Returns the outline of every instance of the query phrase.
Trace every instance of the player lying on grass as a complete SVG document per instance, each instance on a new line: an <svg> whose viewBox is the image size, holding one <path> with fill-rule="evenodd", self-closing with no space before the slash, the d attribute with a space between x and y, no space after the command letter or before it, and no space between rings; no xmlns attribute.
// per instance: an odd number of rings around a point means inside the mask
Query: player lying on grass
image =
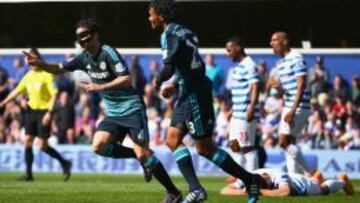
<svg viewBox="0 0 360 203"><path fill-rule="evenodd" d="M287 173L282 171L271 169L260 169L255 172L260 174L267 184L266 188L260 189L260 194L264 196L271 196L275 197L288 196L294 196L317 195L327 195L331 193L334 193L342 189L346 195L353 195L354 191L353 186L348 177L345 173L340 173L336 179L329 179L324 182L321 174L315 177L308 177L301 174ZM224 187L221 191L221 195L247 195L246 189L240 186L237 181Z"/></svg>

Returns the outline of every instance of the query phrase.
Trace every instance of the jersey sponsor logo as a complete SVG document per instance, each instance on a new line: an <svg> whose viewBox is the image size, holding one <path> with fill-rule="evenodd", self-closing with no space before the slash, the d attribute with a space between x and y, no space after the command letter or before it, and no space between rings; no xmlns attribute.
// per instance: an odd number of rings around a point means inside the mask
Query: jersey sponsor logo
<svg viewBox="0 0 360 203"><path fill-rule="evenodd" d="M100 69L102 70L106 70L106 63L103 61L101 61L100 64Z"/></svg>
<svg viewBox="0 0 360 203"><path fill-rule="evenodd" d="M125 70L125 68L121 62L120 62L116 64L115 67L115 71L119 73L126 71Z"/></svg>
<svg viewBox="0 0 360 203"><path fill-rule="evenodd" d="M91 78L100 79L104 79L110 76L111 75L107 72L93 72L89 71L88 73Z"/></svg>

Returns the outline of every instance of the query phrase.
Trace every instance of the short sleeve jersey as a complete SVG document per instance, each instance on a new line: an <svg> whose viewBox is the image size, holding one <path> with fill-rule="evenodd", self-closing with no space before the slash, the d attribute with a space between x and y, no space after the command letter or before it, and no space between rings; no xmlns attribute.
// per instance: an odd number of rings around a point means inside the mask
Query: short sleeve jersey
<svg viewBox="0 0 360 203"><path fill-rule="evenodd" d="M242 60L235 68L232 75L231 86L232 97L233 105L233 117L237 119L245 120L246 116L251 100L251 83L258 83L259 78L255 62L251 59L252 58L248 56ZM255 119L259 119L259 113L260 113L258 104L256 104L254 111Z"/></svg>
<svg viewBox="0 0 360 203"><path fill-rule="evenodd" d="M27 94L29 99L28 104L32 110L47 110L50 105L51 99L57 92L54 81L54 76L51 74L44 71L40 69L33 69L28 71L20 81L18 85L16 86L15 90L22 94Z"/></svg>
<svg viewBox="0 0 360 203"><path fill-rule="evenodd" d="M305 60L301 54L292 50L289 54L282 59L277 62L276 67L277 76L280 80L281 86L283 87L286 98L285 101L285 107L291 108L295 100L297 89L297 85L296 76L302 76L307 74L307 70ZM308 87L305 91L301 101L298 107L298 110L305 109L310 109L310 99L311 95Z"/></svg>

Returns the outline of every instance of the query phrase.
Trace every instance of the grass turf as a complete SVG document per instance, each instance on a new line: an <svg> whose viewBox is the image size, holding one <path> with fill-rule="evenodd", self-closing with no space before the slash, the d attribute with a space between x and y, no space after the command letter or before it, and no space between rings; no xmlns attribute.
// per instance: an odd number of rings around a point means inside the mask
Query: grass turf
<svg viewBox="0 0 360 203"><path fill-rule="evenodd" d="M126 175L90 174L74 174L71 178L69 182L62 182L62 175L56 174L35 173L35 182L21 182L14 180L21 174L17 173L0 173L0 203L56 203L138 203L147 203L160 202L164 196L165 192L155 179L150 183L145 182L142 176ZM347 197L341 192L327 196L299 197L273 198L269 198L261 197L259 202L278 203L313 203L317 202L336 203L351 203L360 202L360 180L353 181L356 191L355 196ZM221 196L218 191L226 184L223 177L200 177L201 181L206 188L208 193L208 202L217 203L247 202L247 197L235 197ZM179 177L172 178L185 194L186 192L186 183Z"/></svg>

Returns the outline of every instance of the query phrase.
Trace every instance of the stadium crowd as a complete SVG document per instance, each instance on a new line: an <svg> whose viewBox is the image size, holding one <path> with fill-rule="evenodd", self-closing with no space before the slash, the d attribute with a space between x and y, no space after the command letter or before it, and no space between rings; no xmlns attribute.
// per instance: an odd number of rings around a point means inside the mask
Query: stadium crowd
<svg viewBox="0 0 360 203"><path fill-rule="evenodd" d="M307 79L312 96L311 103L311 115L298 143L304 149L334 149L343 150L360 149L360 76L354 76L350 82L343 79L341 75L337 75L331 80L330 71L325 68L323 58L318 57L312 67L309 67ZM50 144L90 144L96 126L104 117L103 111L104 107L98 93L86 93L78 87L73 75L69 74L57 77L56 84L59 93L54 113L54 119L52 125L52 135L49 140ZM149 63L148 67L141 67L139 62L140 58L136 55L131 58L130 69L133 87L139 90L143 96L147 109L148 125L151 138L150 145L155 146L164 145L166 130L169 125L173 109L173 99L166 100L158 97L150 83L159 70L158 62L154 60ZM232 67L227 71L215 63L214 55L205 55L206 75L213 81L214 107L216 114L216 127L214 131L214 139L218 146L228 147L229 122L231 115L230 77L232 73ZM258 70L260 77L260 90L261 118L257 126L257 134L266 149L278 147L278 137L277 130L283 106L282 92L274 89L267 91L266 82L271 72L264 60L258 64ZM24 135L24 124L23 115L27 107L26 96L21 96L15 101L9 102L0 112L0 143L12 144L21 143ZM10 77L5 68L0 68L0 100L4 99L11 89L13 89L28 70L22 58L15 58L13 65L14 77ZM146 78L143 72L143 68L148 68L151 72L150 77ZM191 139L184 139L185 143L190 146L194 144Z"/></svg>

